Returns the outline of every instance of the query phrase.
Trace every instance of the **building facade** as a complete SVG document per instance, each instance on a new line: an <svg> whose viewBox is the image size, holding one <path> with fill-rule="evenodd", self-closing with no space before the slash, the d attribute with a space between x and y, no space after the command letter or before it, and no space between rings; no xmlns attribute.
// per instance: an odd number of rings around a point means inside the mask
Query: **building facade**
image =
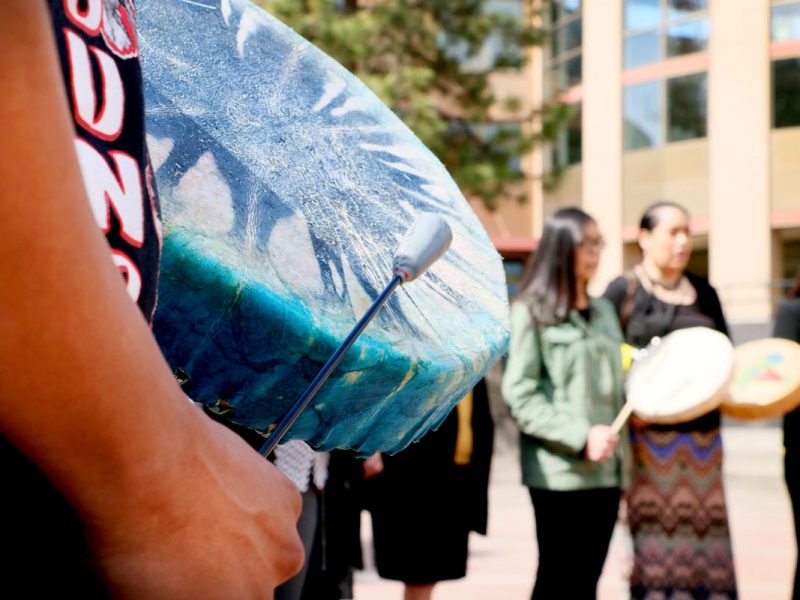
<svg viewBox="0 0 800 600"><path fill-rule="evenodd" d="M549 34L547 44L533 51L527 71L513 80L498 79L498 89L519 91L534 106L555 98L574 106L573 116L553 147L536 149L521 164L528 177L525 204L505 202L495 214L475 208L508 265L511 280L534 247L545 216L562 205L580 205L596 217L608 242L595 286L600 291L609 280L638 261L637 224L645 206L660 199L677 201L689 208L695 249L690 268L709 278L719 291L736 341L768 335L774 308L789 286L800 263L800 2L777 0L551 0L538 15ZM548 172L561 171L556 188L545 186Z"/></svg>

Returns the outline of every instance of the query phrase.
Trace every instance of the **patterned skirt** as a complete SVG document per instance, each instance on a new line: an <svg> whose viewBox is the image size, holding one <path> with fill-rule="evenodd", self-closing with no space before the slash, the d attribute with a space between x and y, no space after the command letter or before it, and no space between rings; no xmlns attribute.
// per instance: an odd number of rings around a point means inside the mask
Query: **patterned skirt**
<svg viewBox="0 0 800 600"><path fill-rule="evenodd" d="M633 540L634 558L631 579L631 595L633 599L654 600L725 600L737 598L736 583L722 479L722 446L717 414L710 424L708 418L685 424L678 429L656 426L632 429L634 461L634 480L627 497L629 526Z"/></svg>

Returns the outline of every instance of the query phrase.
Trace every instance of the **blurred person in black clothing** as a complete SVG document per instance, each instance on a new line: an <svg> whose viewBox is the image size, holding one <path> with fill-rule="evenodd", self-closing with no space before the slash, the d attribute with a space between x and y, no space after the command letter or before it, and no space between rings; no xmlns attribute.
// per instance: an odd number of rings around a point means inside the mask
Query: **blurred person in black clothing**
<svg viewBox="0 0 800 600"><path fill-rule="evenodd" d="M784 475L791 502L794 521L796 544L800 537L800 529L798 521L800 514L800 407L784 415L783 423L785 456L784 454ZM798 268L797 277L787 299L780 304L776 314L773 333L774 337L784 338L800 343L800 268ZM800 600L800 566L796 561L792 600Z"/></svg>

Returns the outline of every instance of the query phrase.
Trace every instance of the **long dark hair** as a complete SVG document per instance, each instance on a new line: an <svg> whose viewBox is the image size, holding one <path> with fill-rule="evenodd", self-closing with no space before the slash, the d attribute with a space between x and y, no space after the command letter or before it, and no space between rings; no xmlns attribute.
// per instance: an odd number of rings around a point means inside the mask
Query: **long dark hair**
<svg viewBox="0 0 800 600"><path fill-rule="evenodd" d="M687 209L677 202L666 200L660 200L649 205L645 210L640 220L640 230L651 231L658 225L659 219L658 210L665 207L675 208L683 212L689 218L689 213Z"/></svg>
<svg viewBox="0 0 800 600"><path fill-rule="evenodd" d="M532 261L524 277L515 300L530 301L534 320L543 324L556 324L564 322L575 304L577 289L577 280L575 270L575 249L583 240L583 230L590 223L595 223L594 219L584 211L575 207L566 207L556 211L545 220L542 235Z"/></svg>

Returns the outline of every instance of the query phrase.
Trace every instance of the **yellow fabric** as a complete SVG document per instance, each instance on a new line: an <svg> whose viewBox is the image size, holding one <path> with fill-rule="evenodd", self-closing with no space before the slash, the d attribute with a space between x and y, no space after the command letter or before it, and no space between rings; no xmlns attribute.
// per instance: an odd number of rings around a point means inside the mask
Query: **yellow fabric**
<svg viewBox="0 0 800 600"><path fill-rule="evenodd" d="M623 369L623 373L627 373L632 363L633 355L635 348L627 343L622 343L621 348L622 365Z"/></svg>
<svg viewBox="0 0 800 600"><path fill-rule="evenodd" d="M473 433L471 421L472 421L473 401L472 390L457 404L458 418L458 429L454 460L455 464L460 465L467 465L471 462L471 458L473 449Z"/></svg>

